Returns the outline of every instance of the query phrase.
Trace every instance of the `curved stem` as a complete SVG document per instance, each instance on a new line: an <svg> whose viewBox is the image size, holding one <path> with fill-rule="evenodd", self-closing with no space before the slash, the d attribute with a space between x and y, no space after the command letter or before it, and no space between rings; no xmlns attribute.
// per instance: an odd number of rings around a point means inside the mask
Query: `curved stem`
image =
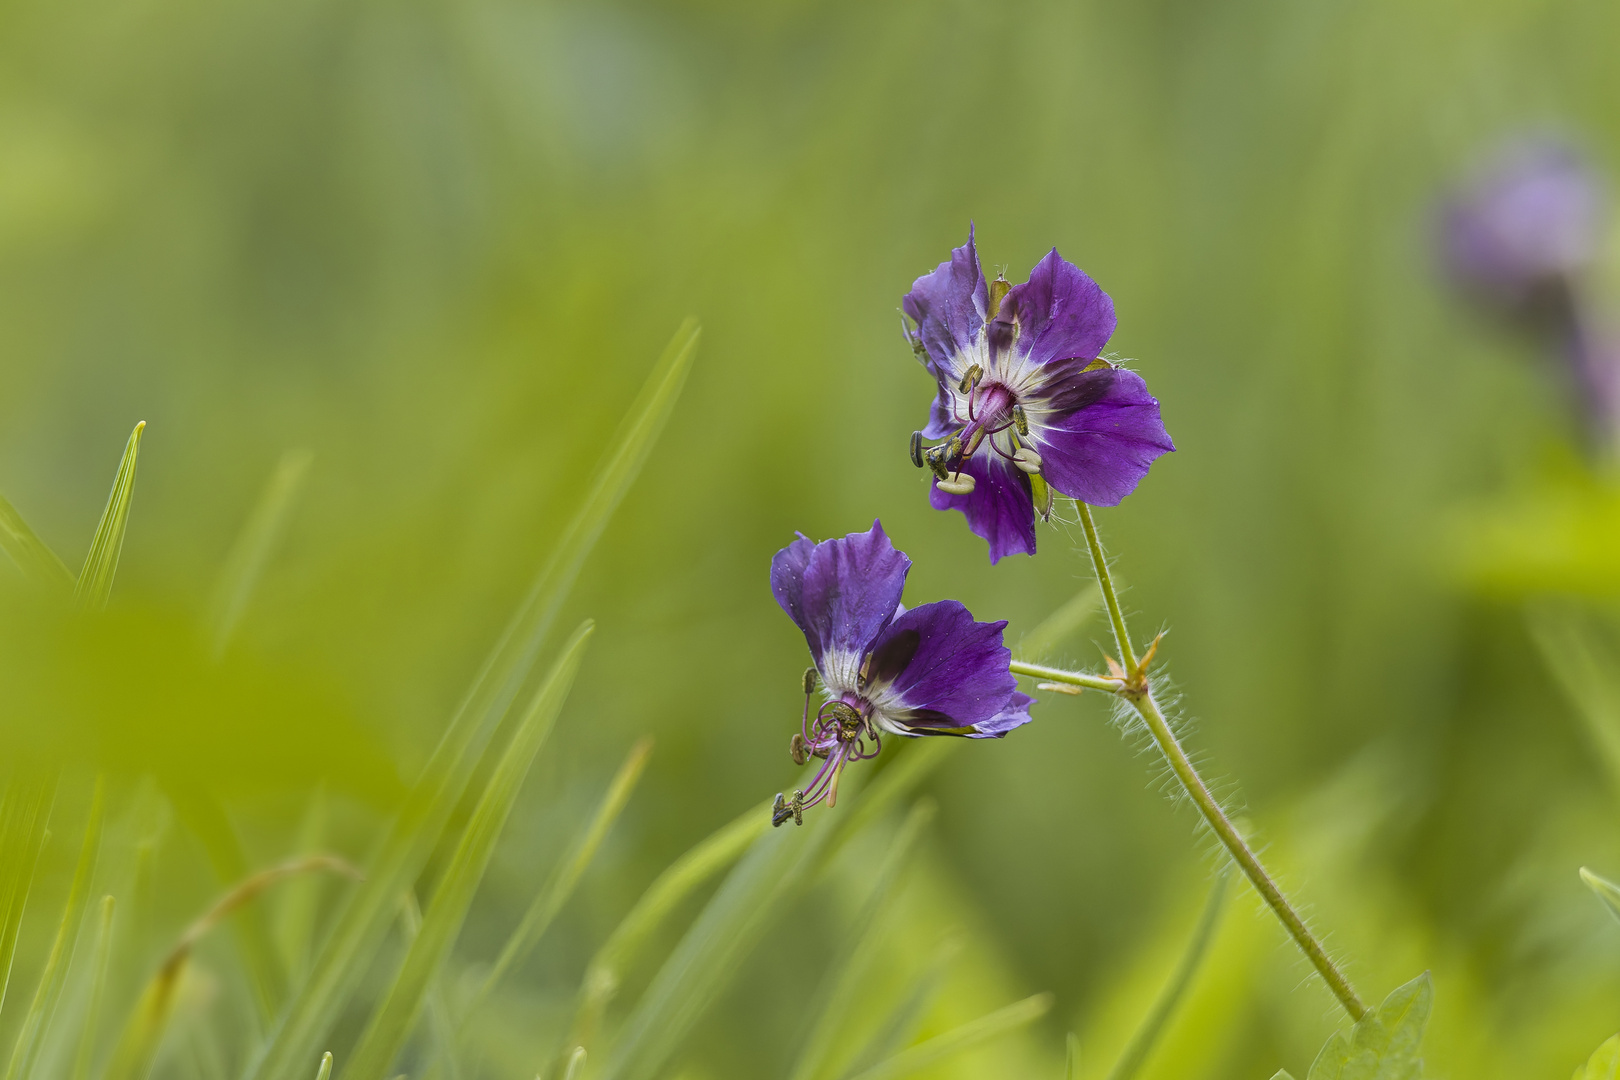
<svg viewBox="0 0 1620 1080"><path fill-rule="evenodd" d="M1014 663L1013 672L1112 691L1129 703L1142 719L1178 780L1219 839L1352 1018L1359 1022L1367 1010L1344 975L1337 967L1224 812L1186 754L1152 694L1144 667L1136 658L1089 507L1085 503L1076 501L1099 585L1108 609L1127 678L1114 680Z"/></svg>

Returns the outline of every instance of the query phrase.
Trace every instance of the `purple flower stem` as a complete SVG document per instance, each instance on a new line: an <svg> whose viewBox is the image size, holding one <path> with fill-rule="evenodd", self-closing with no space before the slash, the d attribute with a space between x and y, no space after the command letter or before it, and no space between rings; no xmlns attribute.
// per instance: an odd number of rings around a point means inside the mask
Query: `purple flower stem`
<svg viewBox="0 0 1620 1080"><path fill-rule="evenodd" d="M1111 692L1128 703L1141 717L1177 779L1225 847L1354 1021L1360 1021L1368 1012L1353 988L1272 878L1216 800L1190 760L1152 694L1145 663L1136 658L1088 504L1076 501L1094 568L1112 622L1117 646L1123 661L1123 679L1102 677L1013 661L1012 673Z"/></svg>

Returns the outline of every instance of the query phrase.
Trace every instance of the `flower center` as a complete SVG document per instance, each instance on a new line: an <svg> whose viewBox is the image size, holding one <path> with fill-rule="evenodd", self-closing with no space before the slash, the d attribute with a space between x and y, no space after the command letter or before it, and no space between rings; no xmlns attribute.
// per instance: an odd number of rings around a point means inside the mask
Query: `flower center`
<svg viewBox="0 0 1620 1080"><path fill-rule="evenodd" d="M772 814L772 826L780 826L790 818L801 825L803 811L824 801L830 806L835 805L842 771L848 762L875 757L882 749L877 727L870 720L872 703L849 692L822 705L812 721L809 717L809 688L813 682L806 672L807 696L804 724L791 741L791 752L795 763L803 765L813 756L825 760L809 785L793 792L791 800L778 795Z"/></svg>
<svg viewBox="0 0 1620 1080"><path fill-rule="evenodd" d="M1027 444L1029 429L1028 419L1016 393L1000 381L983 382L983 368L974 363L958 382L951 396L953 418L961 427L941 443L924 448L920 432L913 432L911 450L912 463L920 468L926 465L936 474L936 486L950 494L965 495L975 490L974 476L962 472L962 464L984 445L1033 478L1039 476L1042 464L1039 454Z"/></svg>

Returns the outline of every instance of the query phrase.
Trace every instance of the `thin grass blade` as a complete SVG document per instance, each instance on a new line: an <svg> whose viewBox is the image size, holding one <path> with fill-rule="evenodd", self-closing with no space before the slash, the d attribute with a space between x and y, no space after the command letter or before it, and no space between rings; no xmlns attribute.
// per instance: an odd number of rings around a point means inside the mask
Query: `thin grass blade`
<svg viewBox="0 0 1620 1080"><path fill-rule="evenodd" d="M602 1074L602 1080L652 1080L735 973L743 956L756 944L775 912L817 864L838 830L829 814L808 816L802 828L768 830L760 834L670 955L629 1017Z"/></svg>
<svg viewBox="0 0 1620 1080"><path fill-rule="evenodd" d="M442 970L433 977L426 1002L429 1024L436 1052L445 1069L447 1080L458 1080L461 1073L455 1028ZM420 934L423 918L414 892L407 892L402 903L402 919L407 947L415 941Z"/></svg>
<svg viewBox="0 0 1620 1080"><path fill-rule="evenodd" d="M99 610L105 607L110 596L120 557L131 509L137 462L145 421L137 423L128 440L105 507L74 589L74 601L84 610Z"/></svg>
<svg viewBox="0 0 1620 1080"><path fill-rule="evenodd" d="M943 984L947 970L961 948L960 940L950 937L935 953L928 966L913 982L905 994L842 1074L842 1080L848 1080L896 1054L913 1034Z"/></svg>
<svg viewBox="0 0 1620 1080"><path fill-rule="evenodd" d="M316 1076L316 1080L329 1080L332 1072L333 1064L333 1057L330 1051L324 1052Z"/></svg>
<svg viewBox="0 0 1620 1080"><path fill-rule="evenodd" d="M735 862L769 826L770 800L749 809L690 849L658 876L593 957L582 981L570 1045L590 1046L607 1005L617 993L625 970L659 926L678 905L711 878Z"/></svg>
<svg viewBox="0 0 1620 1080"><path fill-rule="evenodd" d="M825 979L810 1009L818 1017L807 1035L790 1074L790 1080L813 1080L823 1072L830 1051L838 1045L840 1032L845 1028L851 1013L860 1003L859 991L877 954L876 946L886 928L885 916L896 886L920 835L936 814L936 805L929 799L915 804L889 846L868 896L854 924L855 932L844 935L841 951L833 959Z"/></svg>
<svg viewBox="0 0 1620 1080"><path fill-rule="evenodd" d="M64 987L99 851L104 807L104 783L97 778L80 855L59 926L31 1003L20 1030L5 1074L6 1080L15 1080L31 1076Z"/></svg>
<svg viewBox="0 0 1620 1080"><path fill-rule="evenodd" d="M574 842L543 885L522 920L507 942L478 994L480 1000L490 992L512 968L526 959L570 896L611 827L623 809L645 769L653 744L649 737L637 742L615 776L587 828Z"/></svg>
<svg viewBox="0 0 1620 1080"><path fill-rule="evenodd" d="M345 861L332 856L320 855L294 860L251 875L228 891L185 930L144 988L123 1030L106 1073L107 1080L142 1080L149 1075L167 1027L177 993L196 944L213 929L259 897L269 886L293 876L314 872L334 872L353 877L359 873Z"/></svg>
<svg viewBox="0 0 1620 1080"><path fill-rule="evenodd" d="M1066 1080L1079 1080L1081 1059L1079 1037L1073 1032L1069 1032L1066 1037L1066 1065L1065 1072Z"/></svg>
<svg viewBox="0 0 1620 1080"><path fill-rule="evenodd" d="M1108 1075L1108 1080L1129 1080L1139 1072L1196 976L1214 938L1224 912L1229 882L1228 871L1223 868L1217 875L1193 932L1175 969Z"/></svg>
<svg viewBox="0 0 1620 1080"><path fill-rule="evenodd" d="M0 817L0 1008L5 1000L21 923L45 837L46 825L54 784L31 779L15 780L6 793L3 813Z"/></svg>
<svg viewBox="0 0 1620 1080"><path fill-rule="evenodd" d="M1048 1011L1052 1002L1052 994L1042 993L1020 1001L919 1044L857 1075L851 1080L893 1080L912 1075L947 1057L1033 1022Z"/></svg>
<svg viewBox="0 0 1620 1080"><path fill-rule="evenodd" d="M1072 598L1029 631L1019 640L1014 651L1017 659L1032 662L1043 660L1056 647L1066 641L1102 609L1102 594L1099 586L1093 582L1085 586Z"/></svg>
<svg viewBox="0 0 1620 1080"><path fill-rule="evenodd" d="M1620 921L1620 886L1582 866L1579 871L1581 879L1596 896L1613 917Z"/></svg>
<svg viewBox="0 0 1620 1080"><path fill-rule="evenodd" d="M0 495L0 547L30 580L65 590L73 586L74 576L64 563L36 534L9 500Z"/></svg>
<svg viewBox="0 0 1620 1080"><path fill-rule="evenodd" d="M307 876L288 883L282 892L273 930L283 967L293 979L301 978L307 970L313 938L317 903L322 878ZM328 815L328 801L323 783L317 786L309 798L299 830L295 852L299 857L314 854L324 849Z"/></svg>
<svg viewBox="0 0 1620 1080"><path fill-rule="evenodd" d="M572 685L593 627L588 621L577 630L539 689L491 775L436 890L421 928L384 1000L375 1011L346 1069L345 1080L382 1080L421 1009L431 983L448 956L530 766L550 732Z"/></svg>
<svg viewBox="0 0 1620 1080"><path fill-rule="evenodd" d="M245 1080L279 1080L300 1068L321 1047L339 1011L389 930L398 899L429 859L487 744L532 672L536 657L587 555L636 477L683 388L699 334L695 322L688 320L671 340L595 473L599 482L569 525L473 682L387 836L368 865L367 882L346 905L299 992L293 998L273 1034L243 1073Z"/></svg>
<svg viewBox="0 0 1620 1080"><path fill-rule="evenodd" d="M587 1052L583 1046L578 1046L571 1052L562 1080L582 1080L587 1056Z"/></svg>
<svg viewBox="0 0 1620 1080"><path fill-rule="evenodd" d="M93 1062L102 1004L108 978L111 953L113 921L116 905L114 897L106 894L99 904L96 942L90 989L72 1073L73 1080L88 1080Z"/></svg>
<svg viewBox="0 0 1620 1080"><path fill-rule="evenodd" d="M208 609L208 622L215 657L223 654L282 535L288 518L312 461L312 454L306 450L287 451L277 465L230 551L218 575Z"/></svg>

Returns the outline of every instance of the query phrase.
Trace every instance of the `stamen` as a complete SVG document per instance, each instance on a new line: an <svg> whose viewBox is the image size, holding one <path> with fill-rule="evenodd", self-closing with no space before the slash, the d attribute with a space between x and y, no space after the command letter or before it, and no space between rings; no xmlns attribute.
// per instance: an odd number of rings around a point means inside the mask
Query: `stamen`
<svg viewBox="0 0 1620 1080"><path fill-rule="evenodd" d="M969 395L977 387L983 376L982 366L973 363L968 369L958 384L959 391L964 395Z"/></svg>
<svg viewBox="0 0 1620 1080"><path fill-rule="evenodd" d="M998 278L989 284L988 295L989 302L987 316L988 321L996 318L1002 301L1010 290L1012 284L1006 280L1004 275L998 274Z"/></svg>
<svg viewBox="0 0 1620 1080"><path fill-rule="evenodd" d="M946 463L949 457L951 445L957 442L953 439L951 443L937 445L928 449L925 454L926 462L938 479L943 480L948 478L948 470Z"/></svg>
<svg viewBox="0 0 1620 1080"><path fill-rule="evenodd" d="M975 488L976 482L973 476L969 474L958 472L949 479L938 479L935 483L939 489L953 495L969 495Z"/></svg>
<svg viewBox="0 0 1620 1080"><path fill-rule="evenodd" d="M1021 447L1015 451L1013 458L1016 465L1026 473L1035 474L1041 472L1042 460L1039 454L1031 448Z"/></svg>
<svg viewBox="0 0 1620 1080"><path fill-rule="evenodd" d="M806 739L802 733L793 733L790 742L790 756L796 765L803 766L809 761L810 753Z"/></svg>
<svg viewBox="0 0 1620 1080"><path fill-rule="evenodd" d="M915 467L920 468L924 466L923 454L922 435L921 431L914 431L911 436L910 445L910 457Z"/></svg>
<svg viewBox="0 0 1620 1080"><path fill-rule="evenodd" d="M803 691L807 696L814 692L818 671L814 666L805 668L802 679Z"/></svg>
<svg viewBox="0 0 1620 1080"><path fill-rule="evenodd" d="M1021 404L1013 404L1012 411L1013 421L1020 436L1027 436L1029 432L1029 427L1027 417Z"/></svg>

